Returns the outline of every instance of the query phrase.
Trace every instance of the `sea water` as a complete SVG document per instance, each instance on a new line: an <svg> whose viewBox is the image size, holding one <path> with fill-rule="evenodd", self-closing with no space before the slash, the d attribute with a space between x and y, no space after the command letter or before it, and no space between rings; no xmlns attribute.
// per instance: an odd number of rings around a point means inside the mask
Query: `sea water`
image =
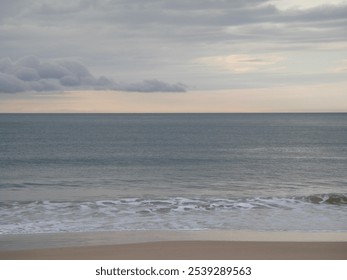
<svg viewBox="0 0 347 280"><path fill-rule="evenodd" d="M203 230L210 229L276 231L347 231L347 114L0 114L0 234L57 232L113 231L130 230Z"/></svg>

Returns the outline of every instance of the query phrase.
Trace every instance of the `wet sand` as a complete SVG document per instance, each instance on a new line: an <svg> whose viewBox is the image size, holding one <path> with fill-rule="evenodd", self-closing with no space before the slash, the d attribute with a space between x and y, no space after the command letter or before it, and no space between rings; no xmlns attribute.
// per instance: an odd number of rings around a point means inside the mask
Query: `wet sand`
<svg viewBox="0 0 347 280"><path fill-rule="evenodd" d="M225 259L244 260L250 259L259 260L308 260L347 260L347 233L312 233L284 232L280 233L272 232L242 232L220 231L189 231L185 232L165 231L135 231L133 232L78 233L0 236L0 259L9 259L20 260L27 259L84 260L88 259L93 260L107 259L140 260L144 259L157 260Z"/></svg>

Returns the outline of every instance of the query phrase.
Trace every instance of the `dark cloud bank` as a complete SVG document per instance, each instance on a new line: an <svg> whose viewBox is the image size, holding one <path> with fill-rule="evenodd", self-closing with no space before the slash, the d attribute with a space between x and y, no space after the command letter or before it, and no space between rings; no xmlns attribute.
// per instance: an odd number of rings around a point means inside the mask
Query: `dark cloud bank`
<svg viewBox="0 0 347 280"><path fill-rule="evenodd" d="M184 92L186 87L182 83L170 84L156 80L147 80L137 83L117 83L110 79L103 76L99 77L94 77L85 66L78 62L70 60L62 60L47 62L41 62L37 57L31 56L26 56L14 62L9 58L0 59L0 93L36 92L51 91L58 91L82 89L105 90L114 90L140 92Z"/></svg>

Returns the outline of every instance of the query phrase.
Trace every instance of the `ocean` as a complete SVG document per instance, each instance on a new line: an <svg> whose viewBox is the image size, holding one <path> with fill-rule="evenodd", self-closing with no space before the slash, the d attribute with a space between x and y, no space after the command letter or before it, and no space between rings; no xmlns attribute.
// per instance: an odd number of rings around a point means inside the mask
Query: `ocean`
<svg viewBox="0 0 347 280"><path fill-rule="evenodd" d="M13 234L142 230L210 230L291 231L320 231L339 232L347 231L347 114L325 114L0 114L0 234Z"/></svg>

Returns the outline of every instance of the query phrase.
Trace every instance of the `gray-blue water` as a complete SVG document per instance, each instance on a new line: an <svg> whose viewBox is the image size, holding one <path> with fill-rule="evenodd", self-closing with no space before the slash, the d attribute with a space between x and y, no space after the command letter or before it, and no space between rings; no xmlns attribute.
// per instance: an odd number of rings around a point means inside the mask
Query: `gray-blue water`
<svg viewBox="0 0 347 280"><path fill-rule="evenodd" d="M51 232L129 230L146 229L211 229L254 230L347 231L347 114L0 114L0 234Z"/></svg>

